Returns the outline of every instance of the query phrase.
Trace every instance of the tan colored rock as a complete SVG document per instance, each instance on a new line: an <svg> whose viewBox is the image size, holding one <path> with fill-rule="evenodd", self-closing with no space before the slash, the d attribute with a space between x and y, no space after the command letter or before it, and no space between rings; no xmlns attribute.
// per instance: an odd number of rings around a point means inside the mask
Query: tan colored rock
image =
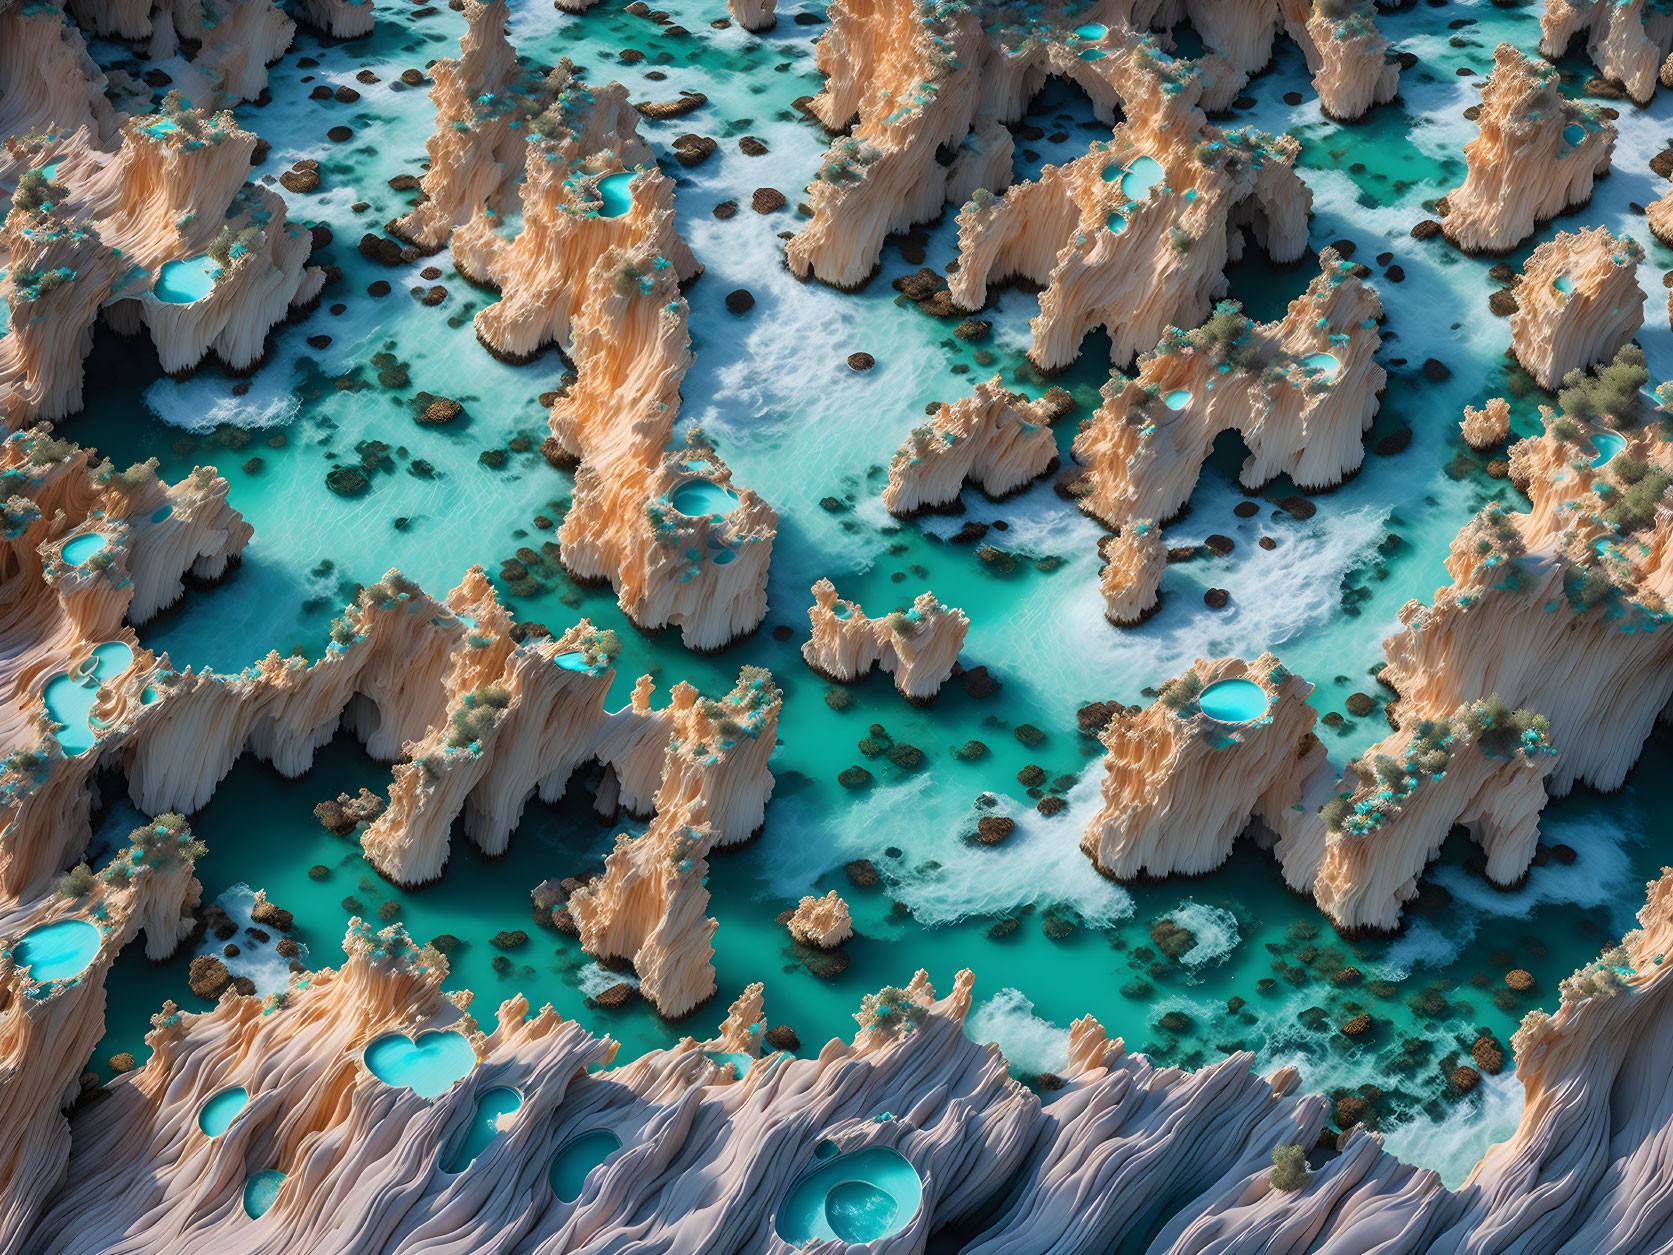
<svg viewBox="0 0 1673 1255"><path fill-rule="evenodd" d="M1240 92L1252 76L1270 67L1276 32L1281 28L1302 49L1325 115L1350 122L1361 117L1374 105L1392 100L1398 89L1399 65L1387 58L1388 41L1381 36L1375 25L1376 8L1366 0L1317 5L1311 0L1185 0L1184 11L1209 51L1221 55L1229 64L1232 96Z"/></svg>
<svg viewBox="0 0 1673 1255"><path fill-rule="evenodd" d="M1583 32L1587 37L1586 54L1606 81L1621 83L1637 105L1646 105L1654 96L1659 68L1673 49L1673 17L1660 6L1648 7L1644 0L1547 0L1540 21L1541 32L1540 55L1554 61L1564 55L1571 42Z"/></svg>
<svg viewBox="0 0 1673 1255"><path fill-rule="evenodd" d="M1467 174L1464 184L1448 193L1442 229L1448 239L1467 253L1498 253L1513 249L1542 223L1590 199L1594 179L1608 171L1616 135L1614 124L1600 117L1596 108L1561 97L1556 68L1530 59L1506 42L1494 50L1495 65L1483 90L1478 136L1464 147Z"/></svg>
<svg viewBox="0 0 1673 1255"><path fill-rule="evenodd" d="M968 629L969 618L959 609L943 607L931 592L918 595L910 610L899 610L877 618L867 618L859 604L838 598L833 583L823 578L812 589L816 603L808 610L812 633L801 649L804 659L817 674L844 684L863 680L875 666L893 675L897 691L915 704L923 704L934 698L951 674Z"/></svg>
<svg viewBox="0 0 1673 1255"><path fill-rule="evenodd" d="M787 925L792 936L798 941L822 950L834 949L848 941L854 935L848 906L835 890L831 890L823 897L806 896L801 899Z"/></svg>
<svg viewBox="0 0 1673 1255"><path fill-rule="evenodd" d="M916 428L892 459L882 500L892 515L905 518L955 502L966 481L979 488L989 499L999 500L1026 487L1056 464L1057 448L1051 425L1073 406L1066 393L1049 394L1034 402L1003 388L1000 374L991 379L978 385L973 395L950 405L941 404L928 422Z"/></svg>
<svg viewBox="0 0 1673 1255"><path fill-rule="evenodd" d="M988 300L990 283L1018 275L1042 286L1040 312L1032 321L1031 361L1047 372L1060 370L1076 360L1084 335L1100 326L1111 336L1111 360L1121 365L1157 343L1170 327L1194 326L1208 316L1226 266L1241 257L1245 225L1275 262L1292 262L1304 253L1311 193L1293 170L1299 147L1292 138L1265 136L1249 130L1230 133L1208 126L1197 104L1201 87L1181 62L1164 65L1152 58L1127 69L1133 84L1124 97L1141 103L1116 127L1112 141L1060 167L1047 165L1035 182L1017 185L1000 197L980 192L959 212L959 268L948 280L952 302L958 310L979 310Z"/></svg>
<svg viewBox="0 0 1673 1255"><path fill-rule="evenodd" d="M1087 469L1088 492L1079 499L1082 508L1114 528L1138 519L1174 517L1186 506L1216 437L1226 429L1238 429L1251 452L1238 477L1244 488L1255 489L1286 473L1302 488L1339 484L1364 459L1363 436L1372 424L1387 377L1375 360L1381 304L1331 249L1320 255L1323 272L1277 323L1255 324L1232 302L1222 302L1206 325L1189 332L1172 331L1141 360L1136 380L1116 373L1103 390L1104 401L1075 440L1075 456Z"/></svg>
<svg viewBox="0 0 1673 1255"><path fill-rule="evenodd" d="M732 18L744 29L753 33L765 33L773 30L776 25L776 0L728 0L728 10Z"/></svg>
<svg viewBox="0 0 1673 1255"><path fill-rule="evenodd" d="M1464 412L1465 416L1460 425L1463 437L1470 447L1478 452L1484 452L1500 445L1510 436L1509 402L1500 396L1489 399L1480 410L1466 405Z"/></svg>
<svg viewBox="0 0 1673 1255"><path fill-rule="evenodd" d="M1629 237L1618 239L1602 226L1571 233L1562 232L1533 251L1514 286L1518 309L1509 319L1513 350L1519 363L1544 389L1555 389L1568 371L1611 361L1618 349L1635 335L1642 322L1644 293L1637 280L1637 268L1644 256L1643 248Z"/></svg>
<svg viewBox="0 0 1673 1255"><path fill-rule="evenodd" d="M1160 607L1160 581L1168 563L1167 547L1159 529L1151 519L1139 519L1123 524L1119 533L1100 543L1100 551L1105 563L1101 571L1099 588L1105 599L1105 618L1118 627L1134 627L1144 621Z"/></svg>
<svg viewBox="0 0 1673 1255"><path fill-rule="evenodd" d="M1164 686L1160 697L1138 716L1113 718L1100 737L1104 747L1102 805L1088 825L1080 846L1102 873L1122 881L1142 875L1202 874L1217 868L1230 856L1232 843L1254 817L1273 816L1300 801L1303 783L1324 759L1326 751L1310 731L1317 717L1305 700L1312 687L1282 667L1270 653L1247 663L1234 658L1197 662L1188 673ZM1267 711L1250 721L1226 724L1203 713L1198 698L1216 682L1241 681L1258 685L1268 697Z"/></svg>

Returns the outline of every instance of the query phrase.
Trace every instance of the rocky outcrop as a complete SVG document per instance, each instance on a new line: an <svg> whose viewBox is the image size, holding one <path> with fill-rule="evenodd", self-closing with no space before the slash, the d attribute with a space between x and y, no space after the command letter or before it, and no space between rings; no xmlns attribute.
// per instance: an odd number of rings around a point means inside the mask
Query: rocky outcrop
<svg viewBox="0 0 1673 1255"><path fill-rule="evenodd" d="M957 309L974 312L988 302L990 285L1018 276L1041 286L1040 312L1032 321L1031 360L1045 372L1059 371L1077 359L1084 335L1100 326L1111 336L1111 361L1122 365L1160 340L1170 327L1194 326L1209 315L1213 296L1224 289L1223 269L1242 255L1247 230L1276 262L1292 262L1304 254L1311 193L1293 170L1300 147L1294 139L1209 127L1197 105L1201 85L1177 63L1167 66L1153 60L1129 71L1137 85L1127 95L1145 103L1115 128L1113 140L1060 167L1047 165L1037 181L1014 186L1000 198L981 192L959 214L959 265L949 279L950 298Z"/></svg>
<svg viewBox="0 0 1673 1255"><path fill-rule="evenodd" d="M1317 716L1305 700L1312 687L1286 669L1269 653L1247 664L1235 658L1197 662L1190 671L1164 685L1158 698L1139 715L1115 714L1099 737L1104 747L1102 805L1087 826L1080 846L1102 874L1125 881L1143 875L1204 874L1228 859L1233 842L1256 817L1272 816L1299 802L1304 781L1324 761L1325 750L1311 731ZM1221 704L1228 685L1244 699L1230 708Z"/></svg>
<svg viewBox="0 0 1673 1255"><path fill-rule="evenodd" d="M295 32L295 25L275 0L225 0L213 6L145 0L68 0L67 8L79 26L90 34L146 41L146 58L160 62L184 54L211 94L197 104L229 104L257 99L267 87L267 67L290 48Z"/></svg>
<svg viewBox="0 0 1673 1255"><path fill-rule="evenodd" d="M1468 406L1464 407L1464 418L1460 424L1461 432L1466 442L1473 449L1479 452L1490 450L1504 443L1510 434L1509 402L1501 397L1490 398L1480 409Z"/></svg>
<svg viewBox="0 0 1673 1255"><path fill-rule="evenodd" d="M1105 618L1117 627L1134 627L1143 622L1160 608L1160 581L1168 563L1168 552L1159 527L1151 519L1138 519L1123 524L1117 533L1100 542L1100 554L1104 561L1100 576L1099 589L1105 600Z"/></svg>
<svg viewBox="0 0 1673 1255"><path fill-rule="evenodd" d="M1338 783L1311 782L1299 810L1272 813L1265 822L1282 836L1274 850L1292 889L1313 895L1322 910L1346 933L1393 933L1405 904L1417 896L1419 877L1457 824L1467 828L1486 856L1485 875L1503 889L1517 886L1533 860L1547 777L1556 763L1544 719L1526 710L1511 711L1495 697L1461 707L1444 718L1411 721L1356 760Z"/></svg>
<svg viewBox="0 0 1673 1255"><path fill-rule="evenodd" d="M178 373L193 368L212 352L233 369L247 369L261 358L269 328L316 298L326 279L323 269L306 265L313 246L311 233L286 221L284 201L265 188L245 183L256 137L238 128L230 114L191 109L171 95L159 114L126 122L116 151L102 152L80 142L59 159L51 181L38 172L25 178L0 231L0 253L9 263L0 296L9 308L9 327L0 337L0 414L14 427L75 412L82 405L82 360L100 313L121 333L148 330L165 370Z"/></svg>
<svg viewBox="0 0 1673 1255"><path fill-rule="evenodd" d="M746 30L755 33L767 33L776 27L776 0L728 0L728 10L733 20Z"/></svg>
<svg viewBox="0 0 1673 1255"><path fill-rule="evenodd" d="M1116 373L1103 390L1104 401L1074 442L1075 459L1087 468L1082 508L1114 528L1141 519L1168 519L1185 508L1216 437L1228 428L1238 430L1250 451L1238 481L1251 491L1286 473L1301 487L1332 487L1358 468L1364 456L1362 440L1377 412L1387 375L1375 360L1381 304L1332 249L1321 254L1323 272L1278 322L1258 325L1245 317L1236 302L1222 302L1204 325L1186 333L1172 328L1158 346L1141 359L1136 380Z"/></svg>
<svg viewBox="0 0 1673 1255"><path fill-rule="evenodd" d="M1547 0L1540 18L1541 36L1540 55L1553 61L1562 57L1573 42L1584 34L1586 42L1585 53L1606 82L1617 84L1639 105L1648 104L1655 92L1660 67L1673 49L1673 17L1661 6L1648 6L1644 0Z"/></svg>
<svg viewBox="0 0 1673 1255"><path fill-rule="evenodd" d="M105 93L109 80L90 56L79 30L66 20L61 5L14 0L0 2L0 83L6 86L0 97L0 136L12 140L31 135L72 135L85 130L94 144L103 147L113 142L119 120ZM5 169L14 151L0 152L0 174L11 175L5 181L15 188L17 169Z"/></svg>
<svg viewBox="0 0 1673 1255"><path fill-rule="evenodd" d="M572 163L604 153L614 154L624 169L653 164L651 153L637 133L637 118L619 82L595 89L579 79L566 58L547 75L523 69L506 34L509 11L504 0L465 0L466 33L460 39L460 57L440 60L429 68L437 124L425 147L430 162L420 182L421 196L411 212L386 224L390 232L428 252L439 251L455 228L477 219L491 235L503 216L519 209L523 175L542 173L547 162ZM553 196L551 185L540 196Z"/></svg>
<svg viewBox="0 0 1673 1255"><path fill-rule="evenodd" d="M1478 136L1464 147L1467 174L1463 184L1446 195L1442 230L1448 239L1467 253L1503 253L1515 247L1542 223L1590 200L1594 179L1608 172L1616 135L1614 124L1601 117L1596 107L1563 98L1559 90L1556 67L1529 58L1509 44L1499 44L1494 53L1495 64L1482 93Z"/></svg>
<svg viewBox="0 0 1673 1255"><path fill-rule="evenodd" d="M1372 106L1392 100L1398 91L1399 64L1388 53L1389 45L1375 26L1376 5L1366 0L1185 0L1184 10L1206 48L1229 62L1232 95L1239 93L1251 77L1270 66L1275 38L1280 28L1301 48L1324 112L1333 119L1351 121L1361 118Z"/></svg>
<svg viewBox="0 0 1673 1255"><path fill-rule="evenodd" d="M939 405L927 423L915 428L890 462L888 483L882 494L885 507L896 517L907 518L956 503L965 482L973 483L991 500L999 500L1022 489L1056 465L1057 448L1051 425L1073 408L1073 402L1062 390L1053 390L1035 402L1005 389L997 375L977 387L973 395L951 404Z"/></svg>
<svg viewBox="0 0 1673 1255"><path fill-rule="evenodd" d="M833 583L823 578L812 589L816 601L809 611L811 637L802 647L803 658L817 674L842 683L856 683L878 668L893 675L897 692L915 704L927 704L951 675L968 628L969 618L960 610L943 607L931 592L920 594L909 608L876 618L867 618L859 604L838 598Z"/></svg>
<svg viewBox="0 0 1673 1255"><path fill-rule="evenodd" d="M834 889L823 897L805 896L800 901L787 922L787 929L796 940L822 950L830 950L842 945L853 937L853 931L849 907Z"/></svg>
<svg viewBox="0 0 1673 1255"><path fill-rule="evenodd" d="M355 39L371 34L374 26L374 0L302 0L297 13L310 25L338 39Z"/></svg>
<svg viewBox="0 0 1673 1255"><path fill-rule="evenodd" d="M1518 309L1510 318L1512 350L1521 366L1545 389L1555 389L1569 371L1609 362L1640 327L1645 296L1637 280L1637 268L1644 256L1643 248L1629 237L1616 238L1603 226L1572 233L1562 232L1533 251L1513 287Z"/></svg>

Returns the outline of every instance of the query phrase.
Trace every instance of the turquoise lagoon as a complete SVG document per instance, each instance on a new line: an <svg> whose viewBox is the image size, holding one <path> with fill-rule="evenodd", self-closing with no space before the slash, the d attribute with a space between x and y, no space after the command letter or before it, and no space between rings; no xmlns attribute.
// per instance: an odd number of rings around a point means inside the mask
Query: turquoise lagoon
<svg viewBox="0 0 1673 1255"><path fill-rule="evenodd" d="M478 1059L467 1038L460 1031L422 1031L415 1039L400 1033L385 1034L370 1042L364 1052L364 1062L375 1077L389 1085L409 1088L421 1098L434 1098L445 1092L474 1068Z"/></svg>
<svg viewBox="0 0 1673 1255"><path fill-rule="evenodd" d="M1199 697L1199 707L1209 718L1226 723L1239 723L1251 721L1264 715L1269 704L1269 699L1264 689L1254 682L1243 678L1232 678L1215 682L1204 688Z"/></svg>
<svg viewBox="0 0 1673 1255"><path fill-rule="evenodd" d="M152 290L158 300L171 304L191 304L210 294L221 268L207 256L193 258L172 260L163 264L159 271L157 280Z"/></svg>
<svg viewBox="0 0 1673 1255"><path fill-rule="evenodd" d="M216 1094L206 1101L200 1111L198 1121L200 1129L207 1137L218 1137L228 1129L233 1121L248 1103L249 1093L244 1087L231 1087Z"/></svg>
<svg viewBox="0 0 1673 1255"><path fill-rule="evenodd" d="M765 979L768 1020L793 1026L811 1055L831 1036L850 1036L860 996L925 968L943 992L963 965L978 976L970 1033L999 1042L1024 1080L1063 1064L1067 1025L1086 1012L1162 1062L1199 1067L1235 1044L1329 1092L1374 1085L1389 1148L1456 1181L1515 1120L1520 1095L1506 1074L1460 1102L1446 1097L1446 1068L1484 1028L1505 1042L1527 1011L1555 1006L1556 983L1628 927L1667 851L1650 835L1672 798L1673 738L1660 729L1619 795L1578 791L1546 808L1541 836L1578 854L1534 868L1524 889L1501 895L1468 870L1469 843L1448 842L1397 938L1346 941L1286 889L1271 857L1246 842L1209 877L1120 887L1093 873L1077 842L1097 803L1099 744L1078 730L1076 709L1096 699L1140 703L1198 658L1273 652L1316 686L1310 703L1342 724L1318 730L1338 768L1384 734L1379 646L1406 600L1431 597L1456 530L1487 502L1522 503L1458 438L1462 406L1506 395L1518 435L1537 431L1543 394L1504 357L1508 328L1482 314L1492 264L1408 235L1430 202L1461 182L1472 91L1456 69L1485 73L1500 39L1534 48L1538 10L1451 5L1380 13L1383 32L1420 62L1402 76L1401 100L1349 128L1320 117L1299 52L1286 40L1228 124L1294 135L1315 198L1311 245L1352 242L1359 262L1390 252L1407 278L1371 277L1384 302L1388 391L1366 447L1409 428L1412 438L1295 520L1276 505L1295 490L1284 479L1249 497L1235 483L1245 453L1233 433L1216 445L1186 517L1166 530L1170 546L1229 536L1233 552L1169 566L1162 613L1127 633L1103 623L1096 528L1043 484L998 506L967 490L964 517L892 521L878 503L889 458L932 403L954 401L994 374L1031 397L1061 385L1087 415L1110 375L1105 338L1089 335L1074 368L1048 381L1024 357L1038 298L1011 288L996 295L990 338L975 344L896 296L890 280L957 255L953 214L925 229L921 262L891 243L879 279L853 295L795 281L781 266L786 214L714 218L712 208L770 183L796 204L829 142L790 103L819 90L811 28L786 21L765 41L679 13L683 35L602 5L581 16L519 5L510 32L531 63L568 55L647 101L702 90L702 112L640 128L659 152L685 131L761 136L770 159L723 153L694 171L667 163L680 227L707 272L688 292L696 364L683 383L682 423L699 423L737 477L780 512L765 624L752 638L708 658L631 629L610 591L575 586L544 552L573 488L537 454L560 359L505 367L476 345L469 317L494 298L447 274L440 307L366 293L391 272L362 258L352 243L407 207L386 182L420 159L434 117L424 92L393 90L402 68L457 53L460 14L388 12L368 40L326 46L306 33L272 69L272 106L236 113L275 147L268 169L314 157L333 196L286 195L295 219L329 226L337 240L318 257L345 275L309 318L275 330L272 356L246 381L207 368L184 382L162 378L148 347L101 333L88 369L87 411L60 429L124 464L154 456L170 480L218 464L257 535L239 569L138 630L177 665L236 671L274 649L318 657L343 603L393 564L434 591L529 550L531 582L500 591L517 615L560 632L584 616L623 640L607 706L620 707L640 674L724 693L744 663L768 666L786 694L765 833L710 860L719 996L688 1024L665 1025L641 1004L611 1013L586 1000L613 980L567 937L529 925L530 887L596 865L633 822L598 823L585 770L558 804L531 802L503 860L488 861L459 833L442 881L415 892L392 888L310 815L319 799L389 784L389 769L340 734L297 781L247 756L192 822L211 850L198 866L207 899L242 881L294 912L312 962L331 964L349 918L388 910L415 938L456 937L447 984L495 1002L518 991L623 1042L622 1057L712 1030L750 980ZM971 615L964 661L987 666L1004 687L981 702L951 683L931 708L907 706L884 675L836 690L800 661L812 583L824 576L877 616L927 590ZM96 1068L120 1050L145 1058L144 1031L165 998L196 1010L183 963L154 968L132 946L118 958ZM1016 147L1015 174L1026 180L1110 137L1077 89L1051 84L1024 119L1045 137ZM775 915L804 894L833 888L852 904L848 971L824 981L801 965ZM1252 318L1279 318L1313 273L1267 266L1254 249L1227 276ZM1583 214L1546 226L1508 259L1514 267L1559 230L1600 223L1644 237L1631 180L1606 179ZM309 99L309 74L349 81L363 65L380 76L355 107L379 123L341 146L323 139L345 108ZM331 495L323 477L375 438L395 463L354 500ZM1622 115L1617 153L1660 151L1673 96ZM470 423L421 429L410 418L418 389L463 400ZM1640 333L1655 379L1673 379L1673 334L1656 314ZM1156 953L1149 930L1164 917L1191 929L1197 944L1177 962ZM864 753L874 724L925 755L915 770ZM1378 1041L1348 1042L1334 1028L1361 1007L1387 1023ZM1002 847L965 841L982 813L1018 821ZM1655 294L1673 253L1650 241L1639 286ZM976 547L948 543L965 520L1004 524ZM878 866L881 886L856 889L841 868L862 857ZM1365 987L1338 990L1329 977L1348 962L1367 973ZM730 315L723 297L740 286L757 297L750 316ZM1504 990L1509 966L1536 974L1530 994ZM835 777L863 764L874 783L851 792ZM1344 703L1356 691L1377 699L1372 715L1353 716ZM502 953L490 939L520 927L529 941ZM1230 591L1224 612L1202 604L1210 586ZM856 349L878 359L863 375L845 366ZM1029 765L1046 776L1032 795L1016 778ZM1451 369L1438 383L1419 369L1432 356ZM404 365L381 383L375 352ZM1565 60L1575 94L1592 70ZM1065 465L1076 420L1056 428ZM478 461L489 448L508 451L498 471ZM1035 809L1048 796L1069 804L1050 818ZM1170 1010L1190 1017L1187 1030L1161 1027ZM112 814L107 847L133 824Z"/></svg>
<svg viewBox="0 0 1673 1255"><path fill-rule="evenodd" d="M838 1241L853 1245L875 1241L903 1230L917 1212L922 1196L922 1181L907 1159L891 1148L872 1147L846 1155L825 1158L796 1181L779 1208L774 1225L779 1237L794 1247L811 1241Z"/></svg>
<svg viewBox="0 0 1673 1255"><path fill-rule="evenodd" d="M82 919L66 919L35 927L26 932L13 949L14 964L20 968L28 967L31 980L40 983L72 978L84 971L98 954L104 936L96 925Z"/></svg>

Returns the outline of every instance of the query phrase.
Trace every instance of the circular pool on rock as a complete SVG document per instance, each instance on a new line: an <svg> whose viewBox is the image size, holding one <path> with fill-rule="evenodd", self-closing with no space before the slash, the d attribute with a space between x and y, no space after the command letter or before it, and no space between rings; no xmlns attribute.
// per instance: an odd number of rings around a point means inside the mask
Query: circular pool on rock
<svg viewBox="0 0 1673 1255"><path fill-rule="evenodd" d="M1341 369L1341 361L1333 355L1323 352L1310 354L1301 359L1301 365L1310 370L1318 371L1327 379L1334 378Z"/></svg>
<svg viewBox="0 0 1673 1255"><path fill-rule="evenodd" d="M696 480L684 483L675 488L670 495L669 504L677 512L690 518L711 517L721 517L731 512L739 504L739 496L728 489L707 480Z"/></svg>
<svg viewBox="0 0 1673 1255"><path fill-rule="evenodd" d="M548 1176L549 1184L555 1196L562 1202L573 1203L580 1198L587 1178L593 1170L600 1166L622 1146L620 1139L609 1130L591 1130L571 1138L561 1145L554 1155Z"/></svg>
<svg viewBox="0 0 1673 1255"><path fill-rule="evenodd" d="M38 983L66 979L78 975L88 967L100 949L103 934L96 925L82 919L65 919L33 928L24 934L13 950L14 963L19 969L27 967L32 980Z"/></svg>
<svg viewBox="0 0 1673 1255"><path fill-rule="evenodd" d="M1265 690L1253 681L1242 678L1233 678L1215 682L1207 686L1200 695L1198 704L1203 714L1219 722L1231 724L1249 722L1266 714L1270 702Z"/></svg>
<svg viewBox="0 0 1673 1255"><path fill-rule="evenodd" d="M591 673L592 668L588 663L584 652L572 651L558 654L552 660L559 668L569 671L581 673Z"/></svg>
<svg viewBox="0 0 1673 1255"><path fill-rule="evenodd" d="M246 1212L251 1218L259 1218L271 1208L286 1178L283 1172L269 1169L258 1172L249 1177L243 1192L243 1205Z"/></svg>
<svg viewBox="0 0 1673 1255"><path fill-rule="evenodd" d="M473 1069L477 1061L474 1049L462 1033L450 1030L419 1032L416 1040L401 1033L386 1034L375 1039L366 1047L363 1057L367 1067L378 1079L389 1085L410 1088L420 1097L433 1098L445 1092Z"/></svg>
<svg viewBox="0 0 1673 1255"><path fill-rule="evenodd" d="M124 672L133 662L132 650L123 641L107 642L95 647L91 655L69 673L61 673L49 679L42 692L48 715L56 722L65 726L56 735L65 754L74 757L93 747L97 736L89 720L100 686Z"/></svg>
<svg viewBox="0 0 1673 1255"><path fill-rule="evenodd" d="M774 1224L779 1237L794 1247L813 1241L838 1241L851 1245L876 1241L902 1231L919 1211L923 1183L909 1161L892 1148L876 1147L824 1160L803 1174L793 1185L780 1205Z"/></svg>
<svg viewBox="0 0 1673 1255"><path fill-rule="evenodd" d="M198 1121L200 1130L212 1139L224 1133L248 1102L248 1091L242 1087L233 1087L221 1091L209 1098L200 1110Z"/></svg>
<svg viewBox="0 0 1673 1255"><path fill-rule="evenodd" d="M1176 389L1166 394L1163 399L1167 408L1174 411L1182 410L1192 400L1192 393L1185 389Z"/></svg>
<svg viewBox="0 0 1673 1255"><path fill-rule="evenodd" d="M1625 449L1626 441L1622 436L1612 432L1597 432L1592 437L1592 443L1596 453L1591 465L1595 468L1604 466Z"/></svg>
<svg viewBox="0 0 1673 1255"><path fill-rule="evenodd" d="M505 1086L495 1086L482 1092L478 1099L477 1109L464 1140L443 1170L454 1175L463 1171L503 1133L501 1119L518 1111L523 1103L523 1096L517 1089Z"/></svg>
<svg viewBox="0 0 1673 1255"><path fill-rule="evenodd" d="M630 210L632 202L630 188L633 174L624 172L609 175L599 181L598 190L603 202L601 217L618 217Z"/></svg>
<svg viewBox="0 0 1673 1255"><path fill-rule="evenodd" d="M220 274L220 267L207 256L167 262L160 268L157 280L152 290L159 301L171 304L192 304L212 292L216 276Z"/></svg>
<svg viewBox="0 0 1673 1255"><path fill-rule="evenodd" d="M63 562L73 566L80 566L96 554L106 548L109 540L102 533L90 532L73 537L63 545L60 552Z"/></svg>

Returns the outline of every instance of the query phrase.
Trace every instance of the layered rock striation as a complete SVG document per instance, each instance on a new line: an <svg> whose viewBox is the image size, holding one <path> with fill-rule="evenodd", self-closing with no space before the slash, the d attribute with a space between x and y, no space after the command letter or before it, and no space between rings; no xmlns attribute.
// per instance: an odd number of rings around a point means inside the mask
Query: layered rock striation
<svg viewBox="0 0 1673 1255"><path fill-rule="evenodd" d="M897 692L918 706L931 701L952 673L969 626L969 618L959 609L943 607L931 592L920 594L909 609L899 609L878 618L868 618L859 604L838 598L832 582L822 578L812 589L816 603L809 609L811 637L802 647L803 658L818 675L842 683L858 683L877 667L893 676Z"/></svg>
<svg viewBox="0 0 1673 1255"><path fill-rule="evenodd" d="M1482 92L1478 136L1463 149L1467 170L1464 183L1447 194L1441 226L1446 238L1468 254L1508 252L1534 232L1540 224L1590 201L1594 180L1608 172L1617 130L1596 108L1561 96L1555 67L1531 59L1506 42L1495 48L1493 69Z"/></svg>
<svg viewBox="0 0 1673 1255"><path fill-rule="evenodd" d="M1619 348L1633 337L1641 325L1645 295L1637 280L1637 268L1645 252L1629 235L1618 239L1602 226L1574 233L1562 232L1533 251L1513 287L1518 309L1510 317L1512 348L1518 362L1545 389L1555 389L1569 371L1611 361Z"/></svg>

